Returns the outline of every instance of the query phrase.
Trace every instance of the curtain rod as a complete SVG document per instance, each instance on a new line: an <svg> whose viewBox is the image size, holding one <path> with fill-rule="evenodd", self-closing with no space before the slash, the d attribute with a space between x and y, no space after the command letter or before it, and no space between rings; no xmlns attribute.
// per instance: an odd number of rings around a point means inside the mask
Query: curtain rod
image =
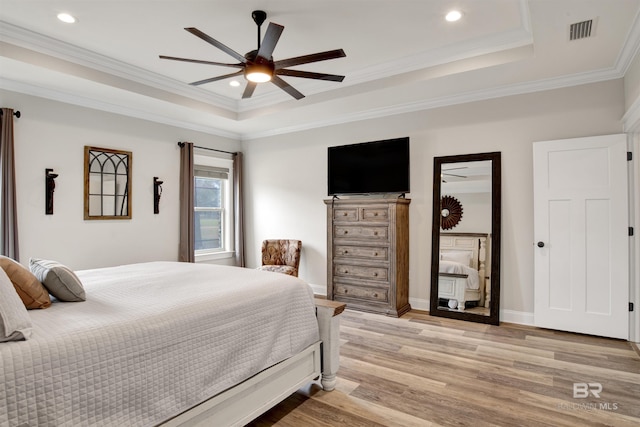
<svg viewBox="0 0 640 427"><path fill-rule="evenodd" d="M207 150L225 153L228 154L235 155L239 153L235 152L230 152L228 151L211 148L199 146L194 145L194 148L202 149ZM184 148L185 143L186 142L179 142L176 144L182 148L183 146Z"/></svg>
<svg viewBox="0 0 640 427"><path fill-rule="evenodd" d="M20 111L15 111L13 114L16 118L20 118L21 117L21 113ZM0 115L3 115L3 110L0 109Z"/></svg>

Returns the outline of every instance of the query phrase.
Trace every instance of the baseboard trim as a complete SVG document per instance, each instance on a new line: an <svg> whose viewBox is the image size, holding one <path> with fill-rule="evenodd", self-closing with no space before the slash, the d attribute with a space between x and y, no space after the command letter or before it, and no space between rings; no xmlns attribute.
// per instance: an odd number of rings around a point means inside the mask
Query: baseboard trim
<svg viewBox="0 0 640 427"><path fill-rule="evenodd" d="M534 313L530 312L524 312L504 309L500 311L500 321L505 322L517 324L530 326L534 326Z"/></svg>
<svg viewBox="0 0 640 427"><path fill-rule="evenodd" d="M411 308L416 310L427 311L427 313L430 309L430 302L431 301L420 298L409 298L409 302L411 306Z"/></svg>
<svg viewBox="0 0 640 427"><path fill-rule="evenodd" d="M534 326L534 314L531 312L526 312L504 309L500 311L500 321L510 323L530 326ZM409 300L412 310L417 310L429 312L430 308L430 302L428 299L418 298L410 298ZM326 287L322 285L310 284L311 287L315 295L326 298Z"/></svg>

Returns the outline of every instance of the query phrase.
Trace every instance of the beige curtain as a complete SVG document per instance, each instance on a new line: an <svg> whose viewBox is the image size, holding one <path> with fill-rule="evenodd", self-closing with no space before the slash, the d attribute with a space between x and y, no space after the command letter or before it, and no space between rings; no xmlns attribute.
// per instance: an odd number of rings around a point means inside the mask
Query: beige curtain
<svg viewBox="0 0 640 427"><path fill-rule="evenodd" d="M185 142L179 144L181 148L180 155L180 225L179 248L179 261L184 262L195 262L194 250L195 244L194 221L194 168L193 143Z"/></svg>
<svg viewBox="0 0 640 427"><path fill-rule="evenodd" d="M244 196L243 191L243 183L242 179L243 173L243 155L240 151L234 154L233 164L234 184L234 204L235 222L234 226L235 234L235 260L236 266L245 267L244 240L244 224L243 201Z"/></svg>
<svg viewBox="0 0 640 427"><path fill-rule="evenodd" d="M9 257L19 262L18 232L17 221L16 194L15 172L14 149L13 120L14 113L13 109L6 108L2 108L2 112L0 128L0 227L1 251L2 255Z"/></svg>

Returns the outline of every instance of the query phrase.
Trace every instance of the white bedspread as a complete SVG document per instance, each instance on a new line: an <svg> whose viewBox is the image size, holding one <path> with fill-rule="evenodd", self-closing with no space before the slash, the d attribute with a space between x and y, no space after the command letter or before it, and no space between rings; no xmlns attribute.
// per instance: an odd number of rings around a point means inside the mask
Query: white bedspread
<svg viewBox="0 0 640 427"><path fill-rule="evenodd" d="M33 339L0 344L0 426L151 426L166 420L276 363L297 353L319 340L312 289L301 280L287 275L233 267L169 262L155 262L76 272L86 289L87 301L70 303L56 302L48 309L29 311L34 325Z"/></svg>
<svg viewBox="0 0 640 427"><path fill-rule="evenodd" d="M439 272L442 273L463 274L468 276L467 281L467 288L476 290L479 289L479 275L478 271L470 267L463 264L451 261L439 260Z"/></svg>

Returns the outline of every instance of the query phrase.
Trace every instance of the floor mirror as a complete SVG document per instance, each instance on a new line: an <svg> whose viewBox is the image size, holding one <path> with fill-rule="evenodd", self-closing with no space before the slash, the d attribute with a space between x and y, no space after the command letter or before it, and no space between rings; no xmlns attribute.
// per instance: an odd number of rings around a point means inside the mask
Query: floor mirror
<svg viewBox="0 0 640 427"><path fill-rule="evenodd" d="M500 282L501 202L501 152L491 152L440 157L434 158L431 286L430 307L431 315L499 325Z"/></svg>

